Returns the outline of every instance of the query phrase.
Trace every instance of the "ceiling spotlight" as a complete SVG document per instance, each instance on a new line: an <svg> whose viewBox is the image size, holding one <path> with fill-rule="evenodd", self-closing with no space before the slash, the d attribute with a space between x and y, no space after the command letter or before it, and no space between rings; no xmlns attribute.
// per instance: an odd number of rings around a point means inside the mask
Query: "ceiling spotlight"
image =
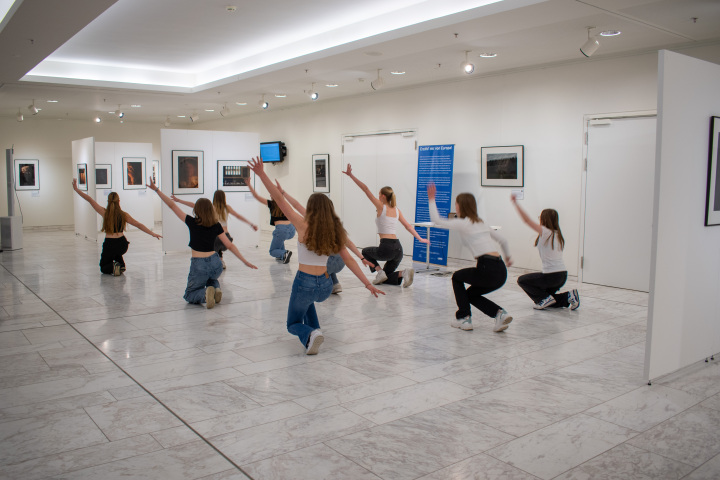
<svg viewBox="0 0 720 480"><path fill-rule="evenodd" d="M32 104L27 107L28 109L32 114L32 115L36 115L39 111L39 110L34 104L34 100L33 98Z"/></svg>
<svg viewBox="0 0 720 480"><path fill-rule="evenodd" d="M371 86L374 90L378 90L384 86L384 80L380 75L381 69L377 69L377 77L375 80L371 81Z"/></svg>
<svg viewBox="0 0 720 480"><path fill-rule="evenodd" d="M230 110L227 105L227 103L225 103L223 107L220 111L220 115L224 117L229 115L230 114Z"/></svg>
<svg viewBox="0 0 720 480"><path fill-rule="evenodd" d="M588 27L588 39L580 48L581 53L586 57L589 57L595 53L600 46L599 42L595 36L591 36L590 32L593 27Z"/></svg>
<svg viewBox="0 0 720 480"><path fill-rule="evenodd" d="M16 117L17 122L21 122L24 120L23 113L22 115L21 111L19 107Z"/></svg>
<svg viewBox="0 0 720 480"><path fill-rule="evenodd" d="M316 91L314 85L316 84L312 82L310 91L308 93L309 96L312 101L316 101L319 97L319 93Z"/></svg>
<svg viewBox="0 0 720 480"><path fill-rule="evenodd" d="M258 103L259 106L263 109L268 109L269 107L269 103L265 101L265 96L263 93L262 98Z"/></svg>
<svg viewBox="0 0 720 480"><path fill-rule="evenodd" d="M100 116L96 116L94 120L96 124L97 122L98 124L102 122L102 118Z"/></svg>
<svg viewBox="0 0 720 480"><path fill-rule="evenodd" d="M167 116L165 120L164 125L165 127L169 127L171 124L170 116Z"/></svg>
<svg viewBox="0 0 720 480"><path fill-rule="evenodd" d="M115 115L119 118L123 118L125 115L120 108L121 106L122 105L118 104L118 108L115 112L114 110L114 115Z"/></svg>
<svg viewBox="0 0 720 480"><path fill-rule="evenodd" d="M468 55L471 51L465 51L465 60L461 65L462 68L465 74L471 74L474 72L475 68L474 64L470 63L468 59Z"/></svg>
<svg viewBox="0 0 720 480"><path fill-rule="evenodd" d="M191 122L197 122L199 119L200 118L198 114L194 112L195 113L191 114L189 118L190 118Z"/></svg>

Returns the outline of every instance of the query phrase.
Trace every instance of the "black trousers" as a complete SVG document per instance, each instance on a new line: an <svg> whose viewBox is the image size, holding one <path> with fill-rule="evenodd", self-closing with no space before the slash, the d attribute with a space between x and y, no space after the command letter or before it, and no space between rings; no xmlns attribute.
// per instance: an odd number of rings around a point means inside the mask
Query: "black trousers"
<svg viewBox="0 0 720 480"><path fill-rule="evenodd" d="M129 244L128 240L123 236L116 238L105 238L103 245L99 264L101 272L105 274L113 274L113 261L116 261L120 263L121 267L125 267L125 263L122 256L127 252Z"/></svg>
<svg viewBox="0 0 720 480"><path fill-rule="evenodd" d="M227 248L217 236L214 243L214 249L217 254L222 258L222 252L227 251ZM230 232L225 232L225 234L230 242L233 242L233 237L228 233Z"/></svg>
<svg viewBox="0 0 720 480"><path fill-rule="evenodd" d="M548 308L563 308L569 306L568 297L568 292L556 293L565 283L567 279L567 272L563 271L544 274L545 273L532 273L523 275L518 278L518 284L536 304L548 296L552 296L557 302Z"/></svg>
<svg viewBox="0 0 720 480"><path fill-rule="evenodd" d="M452 283L458 310L455 318L460 319L471 315L471 304L487 315L494 318L501 307L483 296L502 287L507 279L507 269L501 257L485 255L478 257L476 266L456 271L452 277ZM466 289L465 284L471 285Z"/></svg>
<svg viewBox="0 0 720 480"><path fill-rule="evenodd" d="M386 284L398 285L403 281L396 270L403 258L403 251L401 243L398 239L388 239L384 238L380 240L380 245L376 247L367 247L362 250L362 254L364 258L374 264L375 267L379 266L378 261L386 261L383 270L389 279L384 282ZM371 273L376 273L375 269L371 267Z"/></svg>

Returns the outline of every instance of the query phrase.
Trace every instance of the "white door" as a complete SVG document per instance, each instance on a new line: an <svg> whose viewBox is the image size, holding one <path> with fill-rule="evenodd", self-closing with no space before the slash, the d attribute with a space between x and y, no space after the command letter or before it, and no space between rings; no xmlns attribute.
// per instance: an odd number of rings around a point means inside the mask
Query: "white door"
<svg viewBox="0 0 720 480"><path fill-rule="evenodd" d="M603 125L588 125L587 167L585 197L585 223L583 249L582 282L643 291L649 291L650 260L655 159L656 117L629 117L614 119Z"/></svg>
<svg viewBox="0 0 720 480"><path fill-rule="evenodd" d="M413 224L415 216L415 202L417 175L417 155L415 137L396 133L345 137L343 141L344 148L342 169L345 170L348 163L352 165L354 175L367 185L373 194L377 196L381 187L390 186L396 194L398 206L407 220ZM368 246L375 246L379 243L375 224L376 210L366 196L348 176L342 174L342 219L352 241L361 249ZM405 255L412 255L413 237L399 225L398 233Z"/></svg>

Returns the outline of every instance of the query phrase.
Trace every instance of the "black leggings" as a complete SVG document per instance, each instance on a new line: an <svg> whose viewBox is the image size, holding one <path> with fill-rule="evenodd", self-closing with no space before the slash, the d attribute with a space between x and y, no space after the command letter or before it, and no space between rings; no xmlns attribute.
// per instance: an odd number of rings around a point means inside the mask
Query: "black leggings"
<svg viewBox="0 0 720 480"><path fill-rule="evenodd" d="M365 259L374 264L375 267L379 266L378 261L386 261L383 270L388 278L384 283L394 285L400 285L402 278L399 273L395 271L400 264L403 258L403 251L400 240L384 238L380 240L380 245L376 247L367 247L362 250L362 254ZM371 268L371 273L376 273L375 268Z"/></svg>
<svg viewBox="0 0 720 480"><path fill-rule="evenodd" d="M501 307L483 296L502 287L507 279L507 269L501 257L488 255L484 255L477 258L477 266L456 271L452 277L452 284L458 309L455 318L460 319L471 315L471 304L490 317L495 317ZM471 287L465 288L466 282Z"/></svg>
<svg viewBox="0 0 720 480"><path fill-rule="evenodd" d="M568 297L568 292L556 293L565 283L567 279L567 271L560 272L546 273L532 273L523 275L518 278L518 284L536 304L548 296L552 296L556 301L556 303L547 308L563 308L569 306Z"/></svg>
<svg viewBox="0 0 720 480"><path fill-rule="evenodd" d="M99 265L102 273L107 274L113 274L113 262L116 261L123 267L125 267L125 263L122 256L127 252L129 244L128 240L123 236L116 238L110 238L106 237L103 244Z"/></svg>

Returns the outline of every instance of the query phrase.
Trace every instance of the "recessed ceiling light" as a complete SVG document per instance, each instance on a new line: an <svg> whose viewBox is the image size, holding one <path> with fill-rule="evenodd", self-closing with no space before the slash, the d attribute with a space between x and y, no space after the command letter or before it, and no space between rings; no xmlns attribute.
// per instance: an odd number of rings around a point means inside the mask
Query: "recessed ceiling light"
<svg viewBox="0 0 720 480"><path fill-rule="evenodd" d="M365 55L375 57L384 55L380 52L374 51L367 51L369 52L364 52Z"/></svg>
<svg viewBox="0 0 720 480"><path fill-rule="evenodd" d="M607 37L612 36L616 36L621 34L621 31L615 30L607 30L602 32L598 35Z"/></svg>
<svg viewBox="0 0 720 480"><path fill-rule="evenodd" d="M205 109L206 112L213 112L216 110L212 109Z"/></svg>
<svg viewBox="0 0 720 480"><path fill-rule="evenodd" d="M393 75L403 75L407 72L403 71L391 71L390 73Z"/></svg>
<svg viewBox="0 0 720 480"><path fill-rule="evenodd" d="M184 115L179 115L176 117L181 118L186 118L186 116Z"/></svg>
<svg viewBox="0 0 720 480"><path fill-rule="evenodd" d="M58 103L58 100L47 100L47 103Z"/></svg>
<svg viewBox="0 0 720 480"><path fill-rule="evenodd" d="M108 111L109 114L113 114L114 116L115 112L116 111Z"/></svg>
<svg viewBox="0 0 720 480"><path fill-rule="evenodd" d="M478 56L482 58L493 58L497 57L497 53L491 53L487 52L489 53L480 53Z"/></svg>
<svg viewBox="0 0 720 480"><path fill-rule="evenodd" d="M327 87L333 88L338 87L338 84L326 84L326 88Z"/></svg>
<svg viewBox="0 0 720 480"><path fill-rule="evenodd" d="M244 106L247 105L247 102L236 102L236 105L240 106Z"/></svg>
<svg viewBox="0 0 720 480"><path fill-rule="evenodd" d="M278 98L285 98L288 96L285 94L275 94L275 97Z"/></svg>
<svg viewBox="0 0 720 480"><path fill-rule="evenodd" d="M142 105L136 104L130 106L133 108L138 108L142 107Z"/></svg>

